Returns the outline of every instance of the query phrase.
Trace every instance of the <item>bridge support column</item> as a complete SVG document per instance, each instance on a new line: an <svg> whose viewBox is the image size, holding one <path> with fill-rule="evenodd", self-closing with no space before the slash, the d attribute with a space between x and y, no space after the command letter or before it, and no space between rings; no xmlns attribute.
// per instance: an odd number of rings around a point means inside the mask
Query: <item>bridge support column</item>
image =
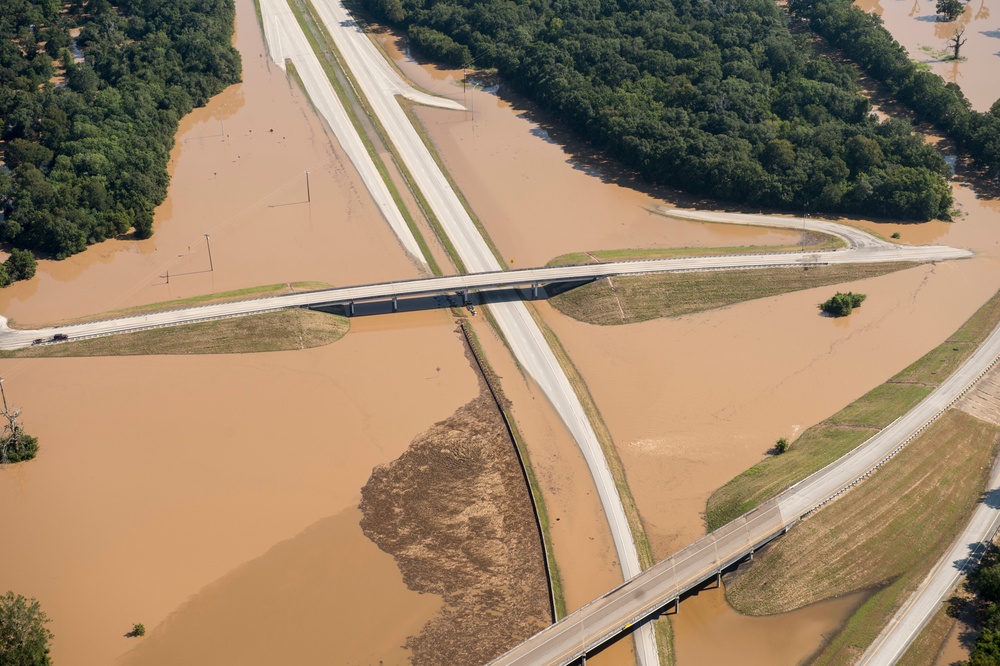
<svg viewBox="0 0 1000 666"><path fill-rule="evenodd" d="M716 577L716 584L717 588L721 588L721 577L722 573L721 570L717 572Z"/></svg>
<svg viewBox="0 0 1000 666"><path fill-rule="evenodd" d="M464 289L462 293L463 301L463 305L468 305L469 303L470 296L470 292L467 288L465 291Z"/></svg>
<svg viewBox="0 0 1000 666"><path fill-rule="evenodd" d="M679 597L676 597L674 601L674 614L679 614Z"/></svg>
<svg viewBox="0 0 1000 666"><path fill-rule="evenodd" d="M354 317L355 313L355 304L353 300L349 302L349 315Z"/></svg>
<svg viewBox="0 0 1000 666"><path fill-rule="evenodd" d="M396 295L392 295L392 311L394 312L398 312L398 299Z"/></svg>
<svg viewBox="0 0 1000 666"><path fill-rule="evenodd" d="M752 562L754 555L754 551L755 550L751 549L749 554L749 558Z"/></svg>
<svg viewBox="0 0 1000 666"><path fill-rule="evenodd" d="M538 296L538 290L539 286L538 283L532 283L532 298L537 300Z"/></svg>

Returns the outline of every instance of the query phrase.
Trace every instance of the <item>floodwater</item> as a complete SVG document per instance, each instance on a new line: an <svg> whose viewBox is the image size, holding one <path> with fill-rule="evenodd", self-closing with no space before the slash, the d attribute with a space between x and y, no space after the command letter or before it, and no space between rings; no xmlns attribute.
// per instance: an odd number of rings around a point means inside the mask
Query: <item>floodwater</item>
<svg viewBox="0 0 1000 666"><path fill-rule="evenodd" d="M414 436L473 398L479 389L451 319L442 310L354 320L351 334L335 344L315 349L245 356L139 357L17 360L0 363L8 399L23 408L25 429L39 437L42 448L36 461L0 470L0 502L5 508L3 565L0 569L0 587L38 598L51 620L55 662L104 666L140 642L150 643L126 660L126 664L195 663L175 656L213 642L212 655L240 655L210 663L328 663L333 654L339 663L397 662L404 639L437 611L439 599L408 591L394 562L363 537L355 508L373 467L398 458ZM150 634L143 640L124 637L135 622L143 622ZM287 610L287 631L271 624L279 610ZM334 653L326 650L338 637L344 640ZM247 651L260 657L244 661ZM282 659L270 659L280 647Z"/></svg>
<svg viewBox="0 0 1000 666"><path fill-rule="evenodd" d="M191 664L272 664L290 663L289 645L296 645L295 663L319 664L344 659L357 664L404 663L408 652L401 647L400 636L417 635L429 616L438 610L442 603L438 597L401 590L401 575L393 557L379 550L358 528L362 512L353 505L338 514L318 521L293 538L275 545L263 555L237 568L198 592L167 617L166 621L117 663L140 666ZM373 599L389 607L386 615L370 613ZM343 610L356 608L368 611L355 614Z"/></svg>
<svg viewBox="0 0 1000 666"><path fill-rule="evenodd" d="M741 664L745 666L793 666L804 662L819 649L864 600L864 593L858 593L816 604L782 615L763 617L747 617L734 612L725 601L724 590L713 586L703 590L681 602L678 614L671 616L676 632L675 645L678 662L692 664Z"/></svg>
<svg viewBox="0 0 1000 666"><path fill-rule="evenodd" d="M572 142L570 150L554 140L547 128L534 119L529 105L515 95L498 95L471 87L461 88L462 72L422 66L405 56L390 33L382 33L380 41L406 76L424 89L464 102L474 113L416 107L416 114L426 127L452 177L507 262L514 268L540 266L557 256L569 252L627 248L702 247L793 244L799 242L800 235L790 231L667 220L653 212L662 201L634 188L639 184L623 176L621 180L605 177L593 159L569 152L581 148Z"/></svg>
<svg viewBox="0 0 1000 666"><path fill-rule="evenodd" d="M172 177L168 198L156 211L154 236L146 241L110 240L63 261L40 261L36 278L0 290L0 313L24 326L75 317L127 306L253 286L294 281L324 281L338 286L417 276L417 268L407 258L349 162L299 90L267 59L251 0L238 1L236 44L242 55L244 82L230 87L182 120L169 167ZM309 174L310 203L306 203L306 170Z"/></svg>
<svg viewBox="0 0 1000 666"><path fill-rule="evenodd" d="M954 22L938 22L934 0L856 0L856 4L864 10L881 16L885 26L895 39L907 49L910 57L916 61L928 64L933 72L943 77L945 81L958 84L976 111L987 111L1000 97L1000 77L996 76L1000 68L1000 13L994 5L996 0L969 0L961 16ZM960 49L961 60L946 60L952 53L947 43L958 31L963 30L964 45Z"/></svg>
<svg viewBox="0 0 1000 666"><path fill-rule="evenodd" d="M473 398L479 389L449 314L438 311L353 320L351 334L331 347L259 355L0 360L8 400L22 408L25 427L43 446L36 461L0 470L0 502L6 509L0 587L38 598L51 621L55 662L103 666L126 654L126 665L192 662L192 652L213 663L398 663L407 657L400 645L438 611L440 598L410 592L393 560L362 536L356 505L373 467L397 459L413 437ZM183 120L171 160L171 194L155 215L156 236L147 241L113 240L62 262L41 261L36 279L0 291L0 313L27 325L137 304L270 283L307 280L352 284L418 275L354 173L306 101L278 68L267 63L251 0L237 0L237 44L244 61L244 79ZM148 629L145 639L124 636L139 621ZM309 170L311 203L306 204L305 171Z"/></svg>
<svg viewBox="0 0 1000 666"><path fill-rule="evenodd" d="M621 327L599 327L572 321L541 302L539 309L580 369L617 444L656 556L664 557L704 534L702 514L710 492L758 461L779 437L793 438L896 373L947 337L1000 287L1000 202L977 199L971 188L956 184L955 197L962 214L953 224L895 225L853 222L887 237L898 230L906 243L942 243L973 249L979 256L970 260L921 267L835 288L868 293L866 304L847 320L821 318L815 305L833 292L833 286L741 304L712 312ZM682 222L650 215L648 209L682 200L667 192L642 193L574 148L555 143L549 129L511 95L460 88L461 73L418 64L399 51L395 38L385 33L380 39L401 70L425 89L464 99L476 114L417 109L457 183L504 256L516 266L538 264L564 252L632 247L740 245L797 242L796 234ZM570 587L599 561L599 553L560 550L556 534L558 559ZM552 472L545 480L553 501L573 506L573 494L591 490ZM713 634L678 624L677 639L693 655L712 650ZM528 439L533 459L570 458L571 444ZM703 612L725 626L733 613L720 601ZM787 653L771 652L762 644L759 663L779 663ZM788 617L780 634L789 633L799 620ZM814 612L837 621L835 613L817 608ZM695 659L685 663L726 663Z"/></svg>

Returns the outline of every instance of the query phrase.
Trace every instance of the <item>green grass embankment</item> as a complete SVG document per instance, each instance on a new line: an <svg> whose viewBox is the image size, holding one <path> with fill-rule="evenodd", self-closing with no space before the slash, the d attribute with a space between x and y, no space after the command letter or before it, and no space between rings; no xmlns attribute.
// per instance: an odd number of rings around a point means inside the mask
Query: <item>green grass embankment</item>
<svg viewBox="0 0 1000 666"><path fill-rule="evenodd" d="M0 352L0 358L19 358L150 355L249 353L302 349L330 344L342 338L349 331L350 323L347 318L320 312L300 309L290 309L225 319L70 341L65 343L36 346L14 351Z"/></svg>
<svg viewBox="0 0 1000 666"><path fill-rule="evenodd" d="M914 406L961 365L1000 321L1000 292L997 293L947 340L884 384L877 387L828 419L806 430L784 454L767 458L734 478L710 496L706 509L706 521L709 532L715 530L852 450Z"/></svg>
<svg viewBox="0 0 1000 666"><path fill-rule="evenodd" d="M823 665L853 663L915 589L964 527L981 498L990 473L1000 428L953 408L899 453L875 475L837 501L823 508L761 554L747 569L738 573L727 586L727 598L738 611L756 616L782 613L857 590L876 589L811 663Z"/></svg>
<svg viewBox="0 0 1000 666"><path fill-rule="evenodd" d="M619 325L701 312L751 300L828 285L871 278L912 267L918 264L899 263L751 269L652 274L606 278L576 288L551 298L552 305L565 315L584 322L599 325Z"/></svg>

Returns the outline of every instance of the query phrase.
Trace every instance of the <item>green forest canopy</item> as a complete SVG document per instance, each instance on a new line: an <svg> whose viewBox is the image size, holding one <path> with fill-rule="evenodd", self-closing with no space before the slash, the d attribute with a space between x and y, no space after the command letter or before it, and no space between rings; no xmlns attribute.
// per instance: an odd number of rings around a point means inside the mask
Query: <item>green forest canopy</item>
<svg viewBox="0 0 1000 666"><path fill-rule="evenodd" d="M65 5L55 0L1 0L0 7L0 141L5 167L0 168L0 240L58 258L82 251L88 245L133 230L138 239L152 235L153 209L165 198L169 179L166 168L180 118L241 77L241 62L232 44L235 16L233 0L118 0L114 6L106 0L72 0ZM69 29L81 28L76 44L86 59L76 64L69 49L73 45Z"/></svg>
<svg viewBox="0 0 1000 666"><path fill-rule="evenodd" d="M902 120L877 121L857 86L854 70L814 54L806 38L789 32L786 15L770 0L362 0L368 10L381 19L407 28L416 47L452 65L467 65L474 56L477 65L497 67L499 74L577 132L651 181L669 184L697 194L759 206L919 220L947 217L952 202L944 159Z"/></svg>

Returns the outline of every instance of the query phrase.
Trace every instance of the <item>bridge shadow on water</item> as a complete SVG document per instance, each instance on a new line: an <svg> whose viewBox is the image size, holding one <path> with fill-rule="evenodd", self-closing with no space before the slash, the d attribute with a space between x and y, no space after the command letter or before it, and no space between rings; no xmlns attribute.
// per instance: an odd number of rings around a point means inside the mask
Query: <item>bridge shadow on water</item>
<svg viewBox="0 0 1000 666"><path fill-rule="evenodd" d="M345 316L366 316L390 314L394 312L411 312L447 308L460 308L469 305L476 307L489 304L522 301L544 300L565 292L593 281L589 279L572 282L562 282L539 286L536 295L531 288L508 288L489 291L471 292L466 300L461 293L453 293L442 295L415 296L398 298L395 311L391 297L364 301L355 301L352 314L350 302L335 302L310 306L309 309Z"/></svg>

